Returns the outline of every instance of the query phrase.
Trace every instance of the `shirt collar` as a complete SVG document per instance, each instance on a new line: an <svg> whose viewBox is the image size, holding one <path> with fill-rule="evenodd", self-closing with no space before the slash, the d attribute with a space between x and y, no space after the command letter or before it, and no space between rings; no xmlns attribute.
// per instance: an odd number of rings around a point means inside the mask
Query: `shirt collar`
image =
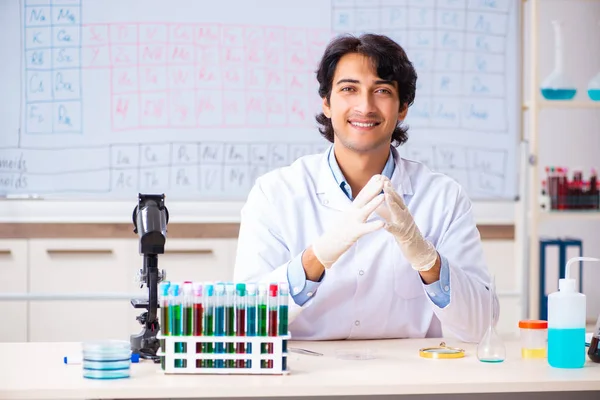
<svg viewBox="0 0 600 400"><path fill-rule="evenodd" d="M343 191L350 200L354 200L353 199L352 191L350 186L347 182L338 164L334 154L334 146L331 146L329 150L328 159L328 163L333 176L341 190ZM390 146L390 152L388 158L381 174L385 176L391 180L395 167L394 159L392 151Z"/></svg>

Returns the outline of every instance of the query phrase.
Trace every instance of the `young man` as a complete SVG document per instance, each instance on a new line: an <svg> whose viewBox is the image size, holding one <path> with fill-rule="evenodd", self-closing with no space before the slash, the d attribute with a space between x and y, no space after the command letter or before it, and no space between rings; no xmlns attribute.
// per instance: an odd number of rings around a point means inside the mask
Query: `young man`
<svg viewBox="0 0 600 400"><path fill-rule="evenodd" d="M441 337L442 329L464 341L478 342L489 323L489 276L484 262L479 234L472 215L471 203L461 187L448 177L431 171L422 164L402 159L394 147L407 141L406 129L401 125L415 96L417 74L402 48L388 37L368 34L358 38L345 36L333 40L325 51L318 70L319 93L323 100L323 113L317 116L321 134L334 144L323 154L302 157L289 166L267 173L256 181L243 208L234 276L235 281L290 282L290 330L294 339L318 340L339 339Z"/></svg>

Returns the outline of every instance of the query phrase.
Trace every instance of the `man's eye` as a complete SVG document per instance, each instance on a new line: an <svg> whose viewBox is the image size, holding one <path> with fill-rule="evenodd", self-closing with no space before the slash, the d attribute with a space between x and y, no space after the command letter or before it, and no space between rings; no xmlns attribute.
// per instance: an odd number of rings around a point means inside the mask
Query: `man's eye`
<svg viewBox="0 0 600 400"><path fill-rule="evenodd" d="M343 91L352 91L355 89L351 87L344 87L340 90Z"/></svg>
<svg viewBox="0 0 600 400"><path fill-rule="evenodd" d="M383 89L378 89L378 92L381 92L387 94L392 94L392 93L389 89L381 88Z"/></svg>

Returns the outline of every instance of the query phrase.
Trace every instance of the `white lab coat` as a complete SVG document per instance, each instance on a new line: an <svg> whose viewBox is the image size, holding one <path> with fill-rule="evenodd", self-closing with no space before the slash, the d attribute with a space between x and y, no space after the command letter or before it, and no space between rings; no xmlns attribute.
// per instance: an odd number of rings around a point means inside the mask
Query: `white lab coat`
<svg viewBox="0 0 600 400"><path fill-rule="evenodd" d="M437 307L426 293L419 275L407 262L391 234L383 229L362 237L327 271L317 292L300 308L290 296L290 330L294 340L316 340L441 337L443 331L465 341L476 342L481 339L489 323L489 292L486 287L490 280L484 260L480 238L472 213L471 203L461 186L447 176L433 172L421 163L401 159L394 147L395 168L391 181L396 191L401 194L422 233L449 262L451 302L444 308ZM234 274L235 281L287 282L287 270L290 260L300 255L351 202L337 184L330 169L326 153L302 157L289 166L272 171L258 178L241 212L241 222Z"/></svg>

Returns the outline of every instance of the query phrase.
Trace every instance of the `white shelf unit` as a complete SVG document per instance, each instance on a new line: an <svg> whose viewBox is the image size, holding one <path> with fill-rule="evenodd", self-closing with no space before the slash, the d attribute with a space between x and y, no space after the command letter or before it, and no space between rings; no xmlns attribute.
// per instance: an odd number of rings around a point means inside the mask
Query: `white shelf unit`
<svg viewBox="0 0 600 400"><path fill-rule="evenodd" d="M527 26L529 30L529 88L528 98L523 104L523 122L527 122L529 150L526 175L527 183L527 199L522 202L523 211L521 215L525 216L525 230L529 233L524 238L524 245L527 250L526 263L529 267L524 269L524 285L525 291L524 306L527 318L537 318L539 310L539 241L540 237L539 226L541 222L550 221L573 220L600 220L600 211L541 211L539 204L539 195L541 191L541 183L538 162L540 136L539 131L539 112L544 109L585 110L600 110L600 102L591 100L555 101L543 99L540 92L541 82L539 74L539 8L543 3L549 4L540 0L522 0L522 15L525 15L525 7L529 5L528 21ZM579 2L600 1L600 0L568 0L571 6L576 7ZM526 127L523 123L523 132Z"/></svg>

